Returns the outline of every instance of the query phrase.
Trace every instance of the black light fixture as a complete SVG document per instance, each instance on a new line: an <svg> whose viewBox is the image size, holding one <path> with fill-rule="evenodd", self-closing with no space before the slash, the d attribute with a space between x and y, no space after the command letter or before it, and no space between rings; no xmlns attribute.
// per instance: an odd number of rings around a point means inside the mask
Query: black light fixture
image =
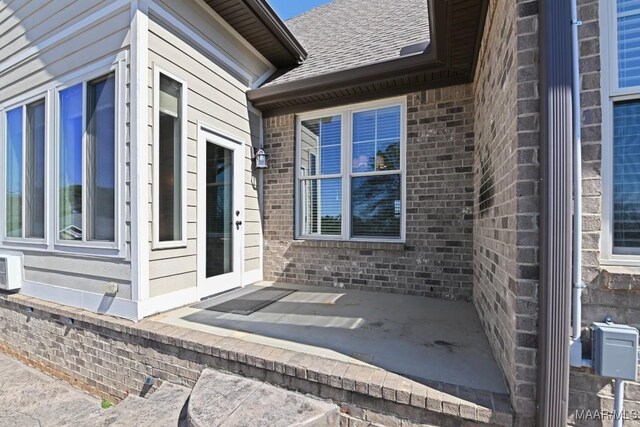
<svg viewBox="0 0 640 427"><path fill-rule="evenodd" d="M266 169L268 168L267 163L267 155L263 148L259 148L255 154L256 165L256 169Z"/></svg>

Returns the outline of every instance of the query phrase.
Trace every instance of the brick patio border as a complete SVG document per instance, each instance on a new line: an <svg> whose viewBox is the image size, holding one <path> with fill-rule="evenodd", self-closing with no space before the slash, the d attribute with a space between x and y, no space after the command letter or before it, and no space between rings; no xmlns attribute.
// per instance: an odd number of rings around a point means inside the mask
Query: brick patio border
<svg viewBox="0 0 640 427"><path fill-rule="evenodd" d="M460 425L461 420L507 426L513 424L513 413L507 396L434 382L429 387L381 369L344 362L173 326L149 320L136 323L66 307L19 295L0 296L0 350L95 394L124 398L128 391L139 392L147 375L174 383L193 387L201 371L208 367L240 374L280 386L341 403L345 413L364 419L378 413L422 423L437 422L441 425ZM72 327L64 323L65 318L75 319ZM47 348L48 339L52 341L51 348Z"/></svg>

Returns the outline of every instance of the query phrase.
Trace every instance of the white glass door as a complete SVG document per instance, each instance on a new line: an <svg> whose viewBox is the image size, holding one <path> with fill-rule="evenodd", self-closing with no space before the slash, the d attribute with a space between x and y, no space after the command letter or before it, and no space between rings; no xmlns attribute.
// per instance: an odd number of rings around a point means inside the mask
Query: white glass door
<svg viewBox="0 0 640 427"><path fill-rule="evenodd" d="M242 144L221 136L201 127L198 151L198 222L197 226L198 238L198 295L204 297L242 286L243 237L244 233L243 214L244 185L243 181L244 163L244 148Z"/></svg>

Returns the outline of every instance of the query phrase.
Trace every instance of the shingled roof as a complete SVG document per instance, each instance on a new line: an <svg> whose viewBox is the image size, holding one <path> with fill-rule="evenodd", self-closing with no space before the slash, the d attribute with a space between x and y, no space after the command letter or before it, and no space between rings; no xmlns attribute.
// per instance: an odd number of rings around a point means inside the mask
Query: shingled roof
<svg viewBox="0 0 640 427"><path fill-rule="evenodd" d="M248 100L266 115L300 112L404 94L437 87L443 87L473 81L489 0L334 0L286 22L286 26L308 53L307 59L300 64L289 68L281 68L264 84L247 92Z"/></svg>
<svg viewBox="0 0 640 427"><path fill-rule="evenodd" d="M281 75L264 85L269 86L384 61L392 60L410 54L422 52L428 46L429 36L429 21L427 0L333 0L327 4L318 7L284 22L308 53L307 61Z"/></svg>

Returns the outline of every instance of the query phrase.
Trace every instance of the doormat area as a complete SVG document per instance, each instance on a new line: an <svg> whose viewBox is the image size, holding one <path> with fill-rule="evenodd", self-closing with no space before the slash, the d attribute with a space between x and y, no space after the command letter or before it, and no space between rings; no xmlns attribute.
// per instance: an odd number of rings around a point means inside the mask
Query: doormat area
<svg viewBox="0 0 640 427"><path fill-rule="evenodd" d="M266 307L295 292L295 290L273 287L269 287L244 295L240 296L231 300L216 304L216 301L205 301L194 306L194 308L202 309L210 311L222 312L241 315L249 315Z"/></svg>

